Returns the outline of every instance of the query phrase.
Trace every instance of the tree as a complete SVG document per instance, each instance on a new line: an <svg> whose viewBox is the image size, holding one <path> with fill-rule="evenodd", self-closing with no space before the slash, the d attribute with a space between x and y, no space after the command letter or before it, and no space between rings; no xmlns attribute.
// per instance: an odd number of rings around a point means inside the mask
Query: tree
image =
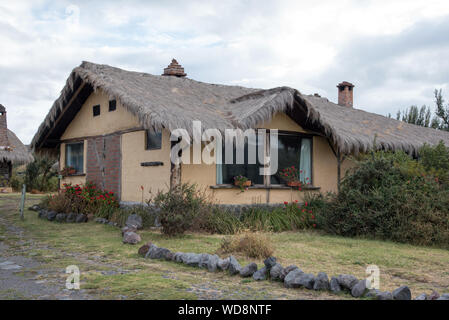
<svg viewBox="0 0 449 320"><path fill-rule="evenodd" d="M449 131L449 104L445 106L444 105L445 100L443 98L442 93L442 89L439 90L435 89L434 93L435 97L436 111L436 115L441 119L439 127L442 131L443 130Z"/></svg>
<svg viewBox="0 0 449 320"><path fill-rule="evenodd" d="M438 119L434 117L432 119L432 113L429 107L423 105L420 109L415 105L413 105L401 112L400 110L397 112L396 119L405 122L425 127L439 128L439 123Z"/></svg>

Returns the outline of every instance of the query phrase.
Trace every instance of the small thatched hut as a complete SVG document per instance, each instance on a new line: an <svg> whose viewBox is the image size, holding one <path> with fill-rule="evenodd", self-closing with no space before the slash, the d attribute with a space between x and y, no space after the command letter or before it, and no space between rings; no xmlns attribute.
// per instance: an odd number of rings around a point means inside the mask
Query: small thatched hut
<svg viewBox="0 0 449 320"><path fill-rule="evenodd" d="M346 155L367 151L376 141L376 149L403 150L414 155L424 143L435 144L442 140L449 146L449 133L416 126L353 108L353 84L344 81L338 85L339 95L338 105L317 95L306 95L293 88L281 87L266 90L204 83L187 78L183 68L174 59L161 76L123 70L110 66L84 62L72 71L60 96L54 103L33 139L32 147L37 150L47 149L60 151L60 169L71 167L72 173L64 178L61 182L84 183L88 180L114 191L125 201L140 201L142 188L155 191L180 182L194 182L208 189L219 202L228 203L279 202L301 199L304 189L336 190L342 174L352 165L350 161L343 161ZM272 176L260 175L261 165L248 162L246 158L243 164L170 164L170 133L179 128L185 129L189 135L193 135L193 121L201 121L202 129L217 129L223 133L228 129L265 129L267 136L263 136L265 153L270 149L269 131L279 130L279 169ZM290 188L279 172L291 165L301 170L300 179L306 186L300 191ZM232 177L243 174L253 182L247 192L238 193L233 186ZM214 156L221 159L227 157L218 149Z"/></svg>
<svg viewBox="0 0 449 320"><path fill-rule="evenodd" d="M24 164L33 161L33 157L28 147L24 146L14 133L7 128L7 123L6 110L4 106L0 104L0 187L8 186L11 177L12 171L12 166L15 164Z"/></svg>

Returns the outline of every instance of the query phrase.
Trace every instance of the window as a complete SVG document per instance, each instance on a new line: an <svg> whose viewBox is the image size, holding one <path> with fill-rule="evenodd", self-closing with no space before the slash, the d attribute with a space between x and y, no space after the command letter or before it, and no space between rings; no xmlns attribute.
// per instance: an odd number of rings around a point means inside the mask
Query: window
<svg viewBox="0 0 449 320"><path fill-rule="evenodd" d="M93 106L93 116L96 117L94 116L99 116L100 114L100 105L97 105Z"/></svg>
<svg viewBox="0 0 449 320"><path fill-rule="evenodd" d="M225 164L225 150L223 146L222 154L217 156L222 158L222 164L217 164L217 184L233 184L233 178L238 175L242 175L251 180L253 184L263 184L282 185L287 183L281 178L280 173L283 169L293 166L300 170L300 179L303 183L312 184L312 137L294 132L278 131L278 171L268 179L264 180L264 176L259 173L262 166L258 161L258 157L256 164L248 164L248 141L245 142L245 163L243 164ZM258 148L264 146L269 152L270 146L260 142L255 149L259 152ZM233 156L235 163L236 153L234 145ZM268 129L265 137L268 141L269 131Z"/></svg>
<svg viewBox="0 0 449 320"><path fill-rule="evenodd" d="M150 130L146 130L146 150L159 149L161 149L162 141L162 134L160 131L158 132Z"/></svg>
<svg viewBox="0 0 449 320"><path fill-rule="evenodd" d="M116 109L116 100L113 100L109 101L109 112L117 110Z"/></svg>
<svg viewBox="0 0 449 320"><path fill-rule="evenodd" d="M83 142L75 143L66 144L66 156L65 163L66 167L71 167L75 169L77 174L78 173L83 173L84 171L84 163L83 165L84 157L84 145L85 144Z"/></svg>

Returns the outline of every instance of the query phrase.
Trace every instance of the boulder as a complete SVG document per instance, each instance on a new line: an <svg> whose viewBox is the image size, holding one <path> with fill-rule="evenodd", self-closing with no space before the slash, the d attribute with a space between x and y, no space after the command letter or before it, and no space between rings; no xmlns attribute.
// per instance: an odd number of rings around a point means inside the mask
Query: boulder
<svg viewBox="0 0 449 320"><path fill-rule="evenodd" d="M210 256L207 262L207 268L209 272L216 272L218 267L219 257L216 255L210 255Z"/></svg>
<svg viewBox="0 0 449 320"><path fill-rule="evenodd" d="M47 219L47 217L48 211L44 209L43 209L39 211L38 216L39 218L43 219Z"/></svg>
<svg viewBox="0 0 449 320"><path fill-rule="evenodd" d="M322 272L320 272L315 279L314 285L313 288L315 290L329 290L330 286L328 276L326 273Z"/></svg>
<svg viewBox="0 0 449 320"><path fill-rule="evenodd" d="M199 268L207 268L207 264L209 260L210 256L210 254L201 254L200 261L198 265Z"/></svg>
<svg viewBox="0 0 449 320"><path fill-rule="evenodd" d="M427 300L427 294L423 293L421 295L417 296L414 300Z"/></svg>
<svg viewBox="0 0 449 320"><path fill-rule="evenodd" d="M342 291L342 289L339 283L337 278L336 277L332 277L330 281L330 290L334 293L338 293Z"/></svg>
<svg viewBox="0 0 449 320"><path fill-rule="evenodd" d="M142 219L139 215L135 214L131 214L127 219L125 225L129 227L134 227L137 229L141 229L143 225L142 223Z"/></svg>
<svg viewBox="0 0 449 320"><path fill-rule="evenodd" d="M46 217L48 221L52 221L55 220L57 213L54 211L50 211L48 212Z"/></svg>
<svg viewBox="0 0 449 320"><path fill-rule="evenodd" d="M366 279L363 279L359 281L358 282L356 285L354 285L351 291L351 295L354 297L360 297L364 295L367 289L367 283Z"/></svg>
<svg viewBox="0 0 449 320"><path fill-rule="evenodd" d="M411 292L408 286L401 286L393 291L392 293L395 300L411 300Z"/></svg>
<svg viewBox="0 0 449 320"><path fill-rule="evenodd" d="M198 267L201 258L201 254L191 253L184 253L181 257L183 263L189 266L196 267Z"/></svg>
<svg viewBox="0 0 449 320"><path fill-rule="evenodd" d="M346 274L342 274L337 277L339 285L344 289L348 289L350 292L354 286L358 283L358 279L355 276Z"/></svg>
<svg viewBox="0 0 449 320"><path fill-rule="evenodd" d="M249 277L253 276L253 275L257 270L258 269L257 264L253 262L249 264L243 268L240 269L240 276L243 277Z"/></svg>
<svg viewBox="0 0 449 320"><path fill-rule="evenodd" d="M83 223L87 222L87 216L81 213L79 214L77 214L75 221L77 223Z"/></svg>
<svg viewBox="0 0 449 320"><path fill-rule="evenodd" d="M137 230L138 229L134 227L124 226L121 230L122 236L127 232L136 232Z"/></svg>
<svg viewBox="0 0 449 320"><path fill-rule="evenodd" d="M152 243L150 242L149 242L145 244L138 249L138 254L141 256L145 257L148 252L150 247Z"/></svg>
<svg viewBox="0 0 449 320"><path fill-rule="evenodd" d="M313 289L314 284L315 280L315 276L312 274L307 274L303 273L292 282L295 284L300 284L298 285L309 289Z"/></svg>
<svg viewBox="0 0 449 320"><path fill-rule="evenodd" d="M28 209L32 211L36 211L36 212L40 210L41 209L39 205L33 205L28 208Z"/></svg>
<svg viewBox="0 0 449 320"><path fill-rule="evenodd" d="M182 263L183 262L182 257L183 253L181 252L176 252L173 256L173 261L180 263Z"/></svg>
<svg viewBox="0 0 449 320"><path fill-rule="evenodd" d="M277 280L281 280L281 275L283 271L283 266L278 263L277 263L271 268L270 273L270 275L271 279L276 281Z"/></svg>
<svg viewBox="0 0 449 320"><path fill-rule="evenodd" d="M440 296L440 295L437 291L433 290L431 294L429 295L428 300L435 300L439 298Z"/></svg>
<svg viewBox="0 0 449 320"><path fill-rule="evenodd" d="M166 256L170 254L171 253L170 250L166 249L167 248L158 247L155 245L151 245L147 255L150 259L166 259Z"/></svg>
<svg viewBox="0 0 449 320"><path fill-rule="evenodd" d="M229 265L227 270L228 270L231 275L234 275L240 272L241 268L241 266L237 260L232 256L230 256L229 259Z"/></svg>
<svg viewBox="0 0 449 320"><path fill-rule="evenodd" d="M435 300L449 300L449 293L444 293L446 294L443 294L438 298Z"/></svg>
<svg viewBox="0 0 449 320"><path fill-rule="evenodd" d="M55 218L55 222L56 221L61 223L66 221L67 215L68 214L62 213L58 213Z"/></svg>
<svg viewBox="0 0 449 320"><path fill-rule="evenodd" d="M107 224L109 221L107 219L103 218L96 218L94 221L97 223L103 224Z"/></svg>
<svg viewBox="0 0 449 320"><path fill-rule="evenodd" d="M266 266L267 270L269 270L270 271L272 267L274 267L276 264L276 258L274 257L268 257L268 258L264 260L264 265Z"/></svg>
<svg viewBox="0 0 449 320"><path fill-rule="evenodd" d="M126 232L123 237L123 243L128 244L134 244L132 245L139 243L141 240L141 238L137 233L133 232Z"/></svg>
<svg viewBox="0 0 449 320"><path fill-rule="evenodd" d="M253 275L253 279L257 281L262 281L267 279L267 276L268 272L266 267L265 266L255 272Z"/></svg>
<svg viewBox="0 0 449 320"><path fill-rule="evenodd" d="M286 275L284 279L284 286L288 288L296 288L300 286L296 279L298 279L304 272L298 268L293 270Z"/></svg>
<svg viewBox="0 0 449 320"><path fill-rule="evenodd" d="M280 278L281 281L284 281L286 275L290 272L296 269L297 269L299 268L295 265L292 265L288 266L284 268L283 269L279 278Z"/></svg>
<svg viewBox="0 0 449 320"><path fill-rule="evenodd" d="M379 291L376 295L377 300L393 300L393 296L391 292L386 291L384 292Z"/></svg>
<svg viewBox="0 0 449 320"><path fill-rule="evenodd" d="M369 289L365 294L364 296L368 298L376 298L377 300L377 296L381 291L377 289Z"/></svg>
<svg viewBox="0 0 449 320"><path fill-rule="evenodd" d="M222 270L223 271L227 270L230 262L230 259L228 258L224 259L220 259L218 260L217 265L218 269Z"/></svg>
<svg viewBox="0 0 449 320"><path fill-rule="evenodd" d="M76 219L77 214L72 212L72 213L67 214L66 221L68 223L73 223L77 220Z"/></svg>
<svg viewBox="0 0 449 320"><path fill-rule="evenodd" d="M166 261L172 261L173 259L174 253L172 253L172 252L168 250L168 252L165 252L165 256L164 257Z"/></svg>

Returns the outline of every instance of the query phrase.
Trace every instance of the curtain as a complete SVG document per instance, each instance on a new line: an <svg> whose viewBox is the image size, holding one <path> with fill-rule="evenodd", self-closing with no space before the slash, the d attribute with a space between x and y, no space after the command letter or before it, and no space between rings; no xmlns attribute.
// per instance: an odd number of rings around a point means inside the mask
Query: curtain
<svg viewBox="0 0 449 320"><path fill-rule="evenodd" d="M82 173L84 172L83 161L83 155L84 147L83 143L77 143L75 144L67 144L66 151L66 167L73 167L76 171L78 173Z"/></svg>
<svg viewBox="0 0 449 320"><path fill-rule="evenodd" d="M300 181L306 184L308 184L308 183L312 184L311 177L311 139L306 138L302 138L301 141L300 163L299 167L302 172L300 172Z"/></svg>

